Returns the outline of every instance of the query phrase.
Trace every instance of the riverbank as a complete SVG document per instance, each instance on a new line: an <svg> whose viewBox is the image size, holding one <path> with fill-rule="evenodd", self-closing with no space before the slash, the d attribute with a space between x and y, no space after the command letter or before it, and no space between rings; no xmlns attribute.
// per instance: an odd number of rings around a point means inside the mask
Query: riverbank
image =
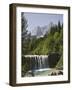
<svg viewBox="0 0 72 90"><path fill-rule="evenodd" d="M52 76L63 75L63 70L51 69L47 69L43 70L38 70L33 72L29 71L26 73L25 77L32 77L33 75L33 77L46 76Z"/></svg>

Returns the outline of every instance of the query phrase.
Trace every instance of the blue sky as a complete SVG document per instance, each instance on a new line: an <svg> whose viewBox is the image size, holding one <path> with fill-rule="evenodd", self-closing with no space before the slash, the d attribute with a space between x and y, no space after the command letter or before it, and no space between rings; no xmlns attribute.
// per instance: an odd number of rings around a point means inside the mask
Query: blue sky
<svg viewBox="0 0 72 90"><path fill-rule="evenodd" d="M41 13L34 13L24 12L25 17L27 20L28 26L27 30L28 28L28 31L30 31L34 29L35 27L39 26L43 27L41 26L49 25L52 21L52 23L57 24L59 20L62 24L63 22L63 15L61 14L55 14Z"/></svg>

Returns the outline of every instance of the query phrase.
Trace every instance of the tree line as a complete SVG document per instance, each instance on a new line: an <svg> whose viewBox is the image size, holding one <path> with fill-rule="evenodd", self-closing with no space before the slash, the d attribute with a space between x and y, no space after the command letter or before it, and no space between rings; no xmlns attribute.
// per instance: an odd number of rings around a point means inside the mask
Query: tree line
<svg viewBox="0 0 72 90"><path fill-rule="evenodd" d="M57 25L55 25L51 26L50 31L51 32L46 32L46 35L45 33L44 37L39 38L33 37L32 38L31 33L26 32L28 31L27 28L28 26L27 21L24 15L24 13L20 14L23 15L21 17L21 21L22 27L21 25L22 31L22 54L25 55L29 55L27 54L31 55L29 54L34 55L34 54L37 55L45 55L43 54L47 55L52 52L58 52L62 54L63 50L63 24L59 23L61 22L59 20Z"/></svg>
<svg viewBox="0 0 72 90"><path fill-rule="evenodd" d="M21 49L22 53L22 56L25 55L47 55L54 52L55 54L55 52L60 54L61 56L59 61L56 66L56 68L64 69L63 68L63 24L60 23L60 21L58 21L58 24L56 24L52 25L49 32L46 32L46 33L43 37L39 38L33 37L35 36L32 37L30 32L29 34L27 28L28 26L27 21L24 15L24 13L22 13L21 16L21 24L22 34L21 32L22 35L21 36L22 40L21 38L22 42L21 40L22 49L21 47L22 51ZM29 61L27 64L27 60L25 61L24 57L22 57L22 70L25 74L29 69L29 63L28 65Z"/></svg>

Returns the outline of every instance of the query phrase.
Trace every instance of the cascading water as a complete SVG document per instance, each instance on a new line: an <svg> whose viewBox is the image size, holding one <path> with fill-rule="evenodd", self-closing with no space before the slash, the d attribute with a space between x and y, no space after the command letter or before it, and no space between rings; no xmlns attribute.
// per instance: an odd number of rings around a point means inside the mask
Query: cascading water
<svg viewBox="0 0 72 90"><path fill-rule="evenodd" d="M27 55L23 57L27 57L30 58L31 62L30 60L30 69L33 70L38 70L42 69L49 68L48 57L47 55Z"/></svg>
<svg viewBox="0 0 72 90"><path fill-rule="evenodd" d="M53 53L48 55L24 55L24 56L22 56L22 62L24 67L23 69L24 70L25 76L44 76L47 75L48 76L48 75L51 75L52 70L56 65L57 64L60 58L60 55L58 53ZM27 70L27 71L26 70ZM26 72L25 71L26 71Z"/></svg>

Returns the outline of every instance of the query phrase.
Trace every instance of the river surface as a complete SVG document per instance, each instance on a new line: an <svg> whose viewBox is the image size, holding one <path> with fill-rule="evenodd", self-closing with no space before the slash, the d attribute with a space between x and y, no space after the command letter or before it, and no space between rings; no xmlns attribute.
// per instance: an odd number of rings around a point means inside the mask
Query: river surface
<svg viewBox="0 0 72 90"><path fill-rule="evenodd" d="M28 72L27 72L25 76L27 77L36 76L50 76L52 72L56 72L56 73L60 71L53 68L50 68L49 64L48 55L24 55L24 59L25 57L26 59L30 61L29 65L30 63L30 68ZM28 58L29 59L27 59L27 58Z"/></svg>
<svg viewBox="0 0 72 90"><path fill-rule="evenodd" d="M49 68L48 57L48 55L26 55L23 57L28 58L29 58L31 62L31 70L41 70L47 68Z"/></svg>

